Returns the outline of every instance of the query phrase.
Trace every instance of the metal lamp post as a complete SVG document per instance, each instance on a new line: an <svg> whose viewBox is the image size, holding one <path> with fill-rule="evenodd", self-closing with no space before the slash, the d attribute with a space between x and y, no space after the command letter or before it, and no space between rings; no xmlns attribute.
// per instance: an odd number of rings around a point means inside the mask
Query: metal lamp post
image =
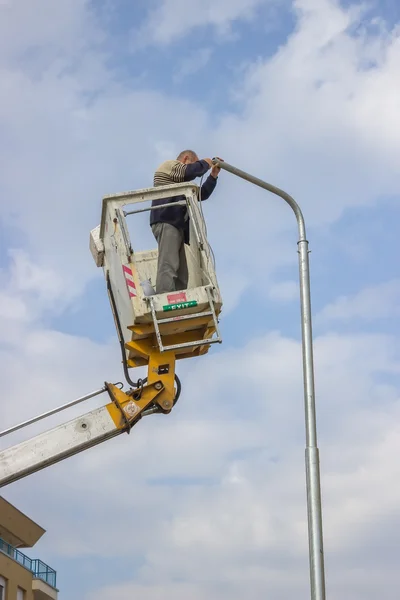
<svg viewBox="0 0 400 600"><path fill-rule="evenodd" d="M282 198L292 208L297 220L299 235L298 245L301 310L302 342L306 443L305 457L306 471L307 503L308 521L311 600L325 600L325 583L323 541L319 451L317 445L317 435L315 401L311 304L308 246L304 218L299 206L291 196L282 190L231 165L215 158L213 163L225 170Z"/></svg>

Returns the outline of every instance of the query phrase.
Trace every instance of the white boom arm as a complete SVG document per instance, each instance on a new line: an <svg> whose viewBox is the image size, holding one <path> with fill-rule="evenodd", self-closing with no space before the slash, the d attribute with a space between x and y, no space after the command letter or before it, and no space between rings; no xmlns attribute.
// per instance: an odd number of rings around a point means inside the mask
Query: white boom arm
<svg viewBox="0 0 400 600"><path fill-rule="evenodd" d="M52 411L0 433L0 437L22 428L50 415L70 407L81 401L107 391L112 401L108 404L43 433L0 452L0 488L103 442L131 429L141 418L145 414L160 412L169 413L165 408L165 385L159 380L144 386L140 391L134 389L127 393L114 385L106 383L104 388Z"/></svg>
<svg viewBox="0 0 400 600"><path fill-rule="evenodd" d="M118 431L105 406L88 413L82 417L74 419L51 430L10 448L0 453L0 487L6 485L89 448L121 433L122 429Z"/></svg>

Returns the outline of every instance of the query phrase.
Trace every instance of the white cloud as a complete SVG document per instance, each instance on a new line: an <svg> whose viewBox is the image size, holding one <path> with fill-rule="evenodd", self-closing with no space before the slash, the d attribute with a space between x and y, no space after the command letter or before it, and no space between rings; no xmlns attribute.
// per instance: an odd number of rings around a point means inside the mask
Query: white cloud
<svg viewBox="0 0 400 600"><path fill-rule="evenodd" d="M1 33L0 45L2 62L7 62L11 59L21 64L32 65L38 59L43 60L45 50L48 58L45 62L48 66L51 62L56 68L63 60L70 62L72 57L76 58L79 52L96 42L100 42L102 37L93 20L87 0L72 0L55 4L52 0L38 0L34 5L28 0L14 0L1 7L0 29ZM26 51L30 50L30 56Z"/></svg>
<svg viewBox="0 0 400 600"><path fill-rule="evenodd" d="M379 319L388 319L392 317L396 317L400 315L400 280L396 279L365 288L352 296L341 296L334 302L325 306L316 317L316 322L321 322L359 320L373 321Z"/></svg>
<svg viewBox="0 0 400 600"><path fill-rule="evenodd" d="M200 586L197 584L171 584L166 587L165 585L134 585L124 584L95 592L94 594L89 596L88 600L94 599L103 600L110 600L117 595L120 600L129 600L134 596L139 597L144 600L161 600L167 598L174 598L177 600L185 600L190 597L193 600L205 600L211 597L210 592L213 591L212 586Z"/></svg>
<svg viewBox="0 0 400 600"><path fill-rule="evenodd" d="M398 149L398 140L395 133L399 117L393 103L398 93L398 72L400 41L397 29L377 36L364 32L355 37L351 30L360 22L354 10L345 11L334 2L326 1L312 3L299 0L296 4L299 19L297 29L273 57L253 65L249 70L245 85L240 85L246 119L227 118L218 135L219 139L225 139L225 148L235 147L243 165L255 165L255 155L248 153L244 139L251 139L253 148L265 150L257 156L256 164L282 185L297 195L309 213L312 205L311 218L321 220L336 218L344 206L369 202L377 193L396 192L395 159ZM360 178L360 164L365 166L375 164L375 168ZM382 165L388 180L378 168L377 164ZM374 66L365 65L373 58Z"/></svg>
<svg viewBox="0 0 400 600"><path fill-rule="evenodd" d="M161 0L156 8L150 10L147 20L139 32L134 34L134 44L142 46L152 44L165 45L185 37L194 35L193 31L201 27L213 28L218 36L226 36L231 34L231 26L235 21L244 20L250 20L255 17L257 8L266 3L266 0L204 0L198 10L192 10L184 0Z"/></svg>
<svg viewBox="0 0 400 600"><path fill-rule="evenodd" d="M283 281L278 283L272 284L269 291L269 295L272 300L288 302L299 298L299 284L294 281Z"/></svg>
<svg viewBox="0 0 400 600"><path fill-rule="evenodd" d="M174 76L174 81L179 82L185 78L189 76L193 75L204 68L209 62L212 56L213 52L211 48L203 48L192 53L189 57L184 59L181 63Z"/></svg>
<svg viewBox="0 0 400 600"><path fill-rule="evenodd" d="M62 269L51 269L45 266L33 262L26 252L19 250L9 250L8 255L11 261L9 269L0 271L0 281L3 286L0 292L0 319L4 320L4 327L11 323L15 324L33 322L45 315L60 315L78 296L82 292L82 288L73 281L68 272L64 273Z"/></svg>
<svg viewBox="0 0 400 600"><path fill-rule="evenodd" d="M1 291L0 294L0 318L8 320L15 320L15 319L20 321L28 319L28 312L26 304L22 300L21 298L13 298L8 294Z"/></svg>

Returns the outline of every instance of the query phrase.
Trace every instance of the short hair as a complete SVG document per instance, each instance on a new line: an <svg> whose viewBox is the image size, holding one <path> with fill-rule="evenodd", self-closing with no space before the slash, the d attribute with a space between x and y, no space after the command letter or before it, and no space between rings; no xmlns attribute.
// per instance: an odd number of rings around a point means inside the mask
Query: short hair
<svg viewBox="0 0 400 600"><path fill-rule="evenodd" d="M197 158L197 154L192 150L188 149L179 153L178 157L177 155L177 160L181 160L185 155L189 155L192 160L194 160Z"/></svg>

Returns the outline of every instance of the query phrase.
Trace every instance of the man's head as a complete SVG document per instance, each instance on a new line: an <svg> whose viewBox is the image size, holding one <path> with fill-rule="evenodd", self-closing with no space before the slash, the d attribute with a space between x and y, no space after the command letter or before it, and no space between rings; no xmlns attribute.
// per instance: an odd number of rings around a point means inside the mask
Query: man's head
<svg viewBox="0 0 400 600"><path fill-rule="evenodd" d="M193 163L199 160L197 155L194 151L190 150L184 150L178 155L177 160L185 164Z"/></svg>

